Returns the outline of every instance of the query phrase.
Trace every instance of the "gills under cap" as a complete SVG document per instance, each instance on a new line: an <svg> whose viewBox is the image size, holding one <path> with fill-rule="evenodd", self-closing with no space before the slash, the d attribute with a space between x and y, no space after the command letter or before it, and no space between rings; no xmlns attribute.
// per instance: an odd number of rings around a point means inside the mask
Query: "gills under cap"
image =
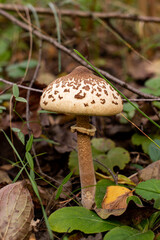
<svg viewBox="0 0 160 240"><path fill-rule="evenodd" d="M44 89L41 99L40 104L43 109L55 112L71 114L82 115L87 115L108 116L117 114L121 112L123 108L122 100L118 92L113 89L105 80L95 75L89 70L86 67L80 66L75 68L71 73L65 76L61 77L50 83L46 89Z"/></svg>

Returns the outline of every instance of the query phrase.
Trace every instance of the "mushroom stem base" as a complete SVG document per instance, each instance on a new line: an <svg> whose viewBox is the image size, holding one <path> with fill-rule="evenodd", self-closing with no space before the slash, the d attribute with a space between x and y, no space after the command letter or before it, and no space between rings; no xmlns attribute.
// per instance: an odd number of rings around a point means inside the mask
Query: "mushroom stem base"
<svg viewBox="0 0 160 240"><path fill-rule="evenodd" d="M96 183L94 167L92 157L91 145L90 140L90 136L87 136L89 135L77 131L78 154L79 164L79 168L81 185L81 189L82 205L90 210L94 202L95 196L95 188ZM89 120L89 116L77 116L77 127L82 127L88 129L90 128Z"/></svg>

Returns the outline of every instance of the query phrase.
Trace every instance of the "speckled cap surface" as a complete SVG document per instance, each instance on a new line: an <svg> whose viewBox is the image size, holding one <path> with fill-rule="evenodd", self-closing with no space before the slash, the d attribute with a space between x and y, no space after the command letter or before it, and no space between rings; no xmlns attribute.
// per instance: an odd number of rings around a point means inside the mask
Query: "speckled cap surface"
<svg viewBox="0 0 160 240"><path fill-rule="evenodd" d="M80 66L75 68L71 73L65 76L61 77L50 83L46 89L45 88L41 97L40 104L41 108L50 111L61 113L81 115L87 115L108 116L117 114L121 112L123 108L122 100L118 92L113 89L105 80L95 75L89 70L86 67Z"/></svg>

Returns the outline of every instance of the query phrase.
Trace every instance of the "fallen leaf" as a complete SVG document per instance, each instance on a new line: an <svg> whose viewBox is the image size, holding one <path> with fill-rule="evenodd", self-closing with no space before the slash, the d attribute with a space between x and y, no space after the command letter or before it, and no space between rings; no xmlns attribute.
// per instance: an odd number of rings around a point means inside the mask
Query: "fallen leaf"
<svg viewBox="0 0 160 240"><path fill-rule="evenodd" d="M132 191L129 189L124 187L118 186L108 186L107 189L106 193L102 202L102 209L95 209L95 210L100 217L104 219L108 218L111 215L118 216L124 213L127 207L127 199L128 197L133 195Z"/></svg>
<svg viewBox="0 0 160 240"><path fill-rule="evenodd" d="M31 228L30 223L33 218L33 205L32 200L30 194L28 190L25 186L25 182L21 181L16 183L10 184L4 187L0 190L0 217L1 215L0 222L0 239L24 240L28 239L30 234Z"/></svg>
<svg viewBox="0 0 160 240"><path fill-rule="evenodd" d="M138 172L138 176L140 181L143 181L141 180L145 181L151 179L160 179L160 160L157 161L150 164L146 167Z"/></svg>
<svg viewBox="0 0 160 240"><path fill-rule="evenodd" d="M160 160L157 161L152 163L148 165L148 166L134 174L129 177L131 181L135 182L137 184L141 181L145 181L151 179L160 179Z"/></svg>
<svg viewBox="0 0 160 240"><path fill-rule="evenodd" d="M117 209L126 208L127 205L126 200L128 196L133 196L132 191L127 188L119 186L109 186L108 188L107 186L107 191L104 197L102 204L102 208L105 209Z"/></svg>

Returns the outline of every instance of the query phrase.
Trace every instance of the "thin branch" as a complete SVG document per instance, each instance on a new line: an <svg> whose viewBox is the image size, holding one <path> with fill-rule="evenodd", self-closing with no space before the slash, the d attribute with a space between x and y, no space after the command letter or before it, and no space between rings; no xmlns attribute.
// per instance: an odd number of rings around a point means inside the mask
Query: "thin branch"
<svg viewBox="0 0 160 240"><path fill-rule="evenodd" d="M31 91L38 92L42 93L43 91L39 89L31 88L23 85L17 84L18 87L21 88L28 90L29 89ZM4 79L0 78L0 82L2 82L8 85L12 85L11 86L15 84L11 82ZM0 94L1 96L1 92Z"/></svg>
<svg viewBox="0 0 160 240"><path fill-rule="evenodd" d="M132 102L147 102L160 101L160 98L154 98L156 99L150 98L146 98L144 99L128 99ZM29 89L31 91L42 93L44 91L39 89L33 88L31 88L23 85L17 84L18 87L24 89L28 90ZM5 84L13 86L15 84L11 82L3 79L1 78L0 77L0 81L5 83ZM128 101L124 99L123 99L124 102ZM1 92L0 94L1 96Z"/></svg>
<svg viewBox="0 0 160 240"><path fill-rule="evenodd" d="M103 12L95 12L87 11L73 10L61 9L60 11L59 9L59 14L63 15L64 16L75 17L77 16L83 18L92 18L111 19L119 19L133 21L149 22L156 23L160 23L160 18L158 17L144 16L140 16L136 14L123 14L119 12L113 12L109 13ZM11 11L15 12L17 8L20 12L25 12L27 8L27 7L20 5L17 4L15 8L15 4L0 4L0 9ZM52 9L47 8L37 7L35 7L36 12L40 14L52 15L53 14L51 10Z"/></svg>
<svg viewBox="0 0 160 240"><path fill-rule="evenodd" d="M82 65L87 67L92 70L94 70L89 65L76 54L72 51L66 48L66 47L59 43L51 37L48 36L43 34L39 31L34 29L32 29L32 33L43 40L48 42L52 44L58 49L60 49L71 57ZM142 92L135 88L131 86L119 79L113 76L107 72L97 68L100 73L109 80L131 91L144 98L147 98L156 99L156 97L149 94L142 93ZM0 15L2 15L11 21L15 24L27 31L31 30L30 29L30 26L20 21L13 16L9 14L5 11L1 9L0 10Z"/></svg>
<svg viewBox="0 0 160 240"><path fill-rule="evenodd" d="M116 185L118 184L118 178L117 174L114 174L111 170L110 168L109 168L105 165L96 159L93 159L93 161L97 162L99 164L106 169L107 169L107 170L112 177Z"/></svg>

